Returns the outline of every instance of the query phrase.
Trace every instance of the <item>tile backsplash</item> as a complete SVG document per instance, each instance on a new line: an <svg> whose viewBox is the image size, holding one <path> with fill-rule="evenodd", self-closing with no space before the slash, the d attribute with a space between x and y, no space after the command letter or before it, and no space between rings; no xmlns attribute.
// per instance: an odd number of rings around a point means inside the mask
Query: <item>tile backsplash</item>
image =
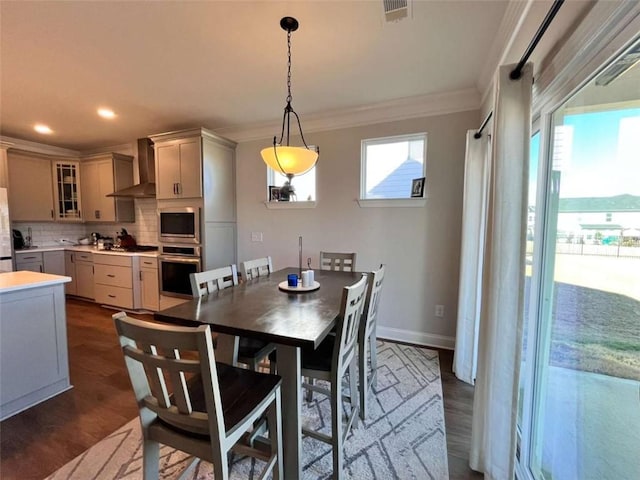
<svg viewBox="0 0 640 480"><path fill-rule="evenodd" d="M91 232L97 232L104 236L110 236L115 238L116 234L123 228L136 239L137 243L143 245L158 245L157 208L157 202L154 198L135 199L135 223L96 223L84 224L53 222L12 222L12 227L21 231L26 237L28 228L32 228L32 244L38 246L55 245L57 240L64 239L70 240L75 242L81 238L88 236Z"/></svg>

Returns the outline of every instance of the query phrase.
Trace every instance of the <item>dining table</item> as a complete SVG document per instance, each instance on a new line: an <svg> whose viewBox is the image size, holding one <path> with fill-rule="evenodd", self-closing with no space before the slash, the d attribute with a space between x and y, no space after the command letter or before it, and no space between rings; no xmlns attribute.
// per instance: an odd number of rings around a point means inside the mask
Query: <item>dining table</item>
<svg viewBox="0 0 640 480"><path fill-rule="evenodd" d="M232 364L236 363L239 336L262 340L276 345L277 361L277 372L282 378L281 391L282 399L284 479L298 479L302 477L302 435L300 419L302 406L301 377L301 348L317 348L335 326L340 310L344 287L356 283L362 276L362 272L347 272L316 270L313 277L320 287L311 291L285 291L280 288L281 282L287 282L287 275L300 273L298 268L287 268L240 283L232 288L220 290L155 313L154 319L168 323L191 326L210 325L212 331L218 333L215 360Z"/></svg>

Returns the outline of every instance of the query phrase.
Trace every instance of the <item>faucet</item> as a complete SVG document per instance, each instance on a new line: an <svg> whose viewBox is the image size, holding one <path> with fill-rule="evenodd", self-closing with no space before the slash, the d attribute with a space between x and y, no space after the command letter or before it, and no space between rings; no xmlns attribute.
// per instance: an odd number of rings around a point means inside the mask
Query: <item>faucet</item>
<svg viewBox="0 0 640 480"><path fill-rule="evenodd" d="M28 227L27 231L27 235L25 239L24 246L26 248L30 248L32 245L32 228L30 227Z"/></svg>

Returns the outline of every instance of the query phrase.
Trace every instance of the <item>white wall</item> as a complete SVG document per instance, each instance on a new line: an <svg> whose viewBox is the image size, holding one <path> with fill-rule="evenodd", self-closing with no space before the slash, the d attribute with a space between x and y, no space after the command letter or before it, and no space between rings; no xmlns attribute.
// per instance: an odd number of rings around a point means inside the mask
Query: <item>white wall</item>
<svg viewBox="0 0 640 480"><path fill-rule="evenodd" d="M466 131L479 126L479 110L466 112L306 134L308 143L320 146L320 158L317 168L317 207L313 209L270 210L265 207L266 191L266 169L259 152L271 139L239 143L237 151L238 261L271 255L276 268L298 265L298 236L303 235L303 257L312 257L312 266L317 269L319 250L358 252L357 270L370 270L384 262L387 266L387 276L381 302L378 335L382 337L452 348L455 336L465 138ZM428 132L427 159L426 206L418 208L360 208L356 200L359 193L361 139L420 132ZM434 311L436 303L445 305L445 318L435 318ZM263 243L251 242L251 232L263 232Z"/></svg>

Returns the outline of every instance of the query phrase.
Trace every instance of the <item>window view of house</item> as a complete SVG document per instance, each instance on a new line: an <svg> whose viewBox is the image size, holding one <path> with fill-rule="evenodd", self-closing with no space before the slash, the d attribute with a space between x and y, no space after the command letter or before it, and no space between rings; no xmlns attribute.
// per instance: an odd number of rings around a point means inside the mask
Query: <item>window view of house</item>
<svg viewBox="0 0 640 480"><path fill-rule="evenodd" d="M548 192L548 208L540 316L537 320L538 350L535 355L537 384L533 413L532 471L541 479L597 478L602 479L636 478L640 469L640 411L638 404L640 373L640 180L640 68L636 68L602 86L597 78L582 89L553 114L553 135Z"/></svg>
<svg viewBox="0 0 640 480"><path fill-rule="evenodd" d="M398 199L411 197L412 179L425 177L426 139L426 134L413 135L363 140L362 145L362 163L361 198L366 199Z"/></svg>

